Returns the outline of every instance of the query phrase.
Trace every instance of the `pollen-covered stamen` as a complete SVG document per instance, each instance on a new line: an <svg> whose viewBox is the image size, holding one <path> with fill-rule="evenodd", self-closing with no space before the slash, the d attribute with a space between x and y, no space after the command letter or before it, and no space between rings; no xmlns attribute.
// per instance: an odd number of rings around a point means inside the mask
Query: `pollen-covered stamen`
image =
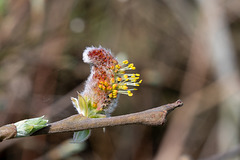
<svg viewBox="0 0 240 160"><path fill-rule="evenodd" d="M129 89L128 92L128 96L133 96L133 94Z"/></svg>
<svg viewBox="0 0 240 160"><path fill-rule="evenodd" d="M107 88L108 91L111 91L112 89L111 85L110 87L109 85Z"/></svg>
<svg viewBox="0 0 240 160"><path fill-rule="evenodd" d="M111 78L110 81L112 84L115 82L115 78Z"/></svg>
<svg viewBox="0 0 240 160"><path fill-rule="evenodd" d="M128 88L129 87L125 85L120 85L118 88L123 90L127 90Z"/></svg>
<svg viewBox="0 0 240 160"><path fill-rule="evenodd" d="M118 85L117 84L113 84L112 87L113 91L114 90L116 89Z"/></svg>
<svg viewBox="0 0 240 160"><path fill-rule="evenodd" d="M127 81L131 80L129 81L136 83L139 78L140 74L126 74L124 75L123 76L123 80Z"/></svg>
<svg viewBox="0 0 240 160"><path fill-rule="evenodd" d="M141 80L139 81L138 82L140 74L136 73L126 74L125 71L128 70L134 70L135 68L133 63L130 63L130 65L127 59L120 64L119 63L111 66L108 68L110 69L114 72L113 77L111 77L109 81L100 81L99 87L102 91L103 90L108 93L108 97L111 98L117 98L117 94L125 94L129 96L131 96L133 95L131 91L136 90L135 88L130 88L127 86L139 86L139 85L141 82Z"/></svg>
<svg viewBox="0 0 240 160"><path fill-rule="evenodd" d="M122 81L122 78L120 77L118 77L116 78L118 82Z"/></svg>
<svg viewBox="0 0 240 160"><path fill-rule="evenodd" d="M119 91L120 94L124 94L129 96L133 96L133 93L129 90L125 91Z"/></svg>
<svg viewBox="0 0 240 160"><path fill-rule="evenodd" d="M128 64L128 60L125 60L121 63L125 64Z"/></svg>
<svg viewBox="0 0 240 160"><path fill-rule="evenodd" d="M139 83L135 82L137 83L126 82L127 85L130 86L139 86Z"/></svg>

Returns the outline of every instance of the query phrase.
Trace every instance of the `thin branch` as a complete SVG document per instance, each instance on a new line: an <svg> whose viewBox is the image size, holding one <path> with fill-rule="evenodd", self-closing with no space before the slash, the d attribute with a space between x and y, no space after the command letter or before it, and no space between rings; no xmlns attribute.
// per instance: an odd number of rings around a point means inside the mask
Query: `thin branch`
<svg viewBox="0 0 240 160"><path fill-rule="evenodd" d="M38 131L31 135L32 136L57 133L72 132L88 129L107 127L111 126L126 125L132 124L155 125L161 125L165 122L166 114L178 107L182 106L183 104L182 100L177 100L177 101L173 103L160 106L155 108L140 112L125 115L106 118L88 118L78 114L74 115L62 120L52 123L51 123L46 127ZM11 124L0 127L0 141L11 139L16 137L16 130L14 130L14 124Z"/></svg>

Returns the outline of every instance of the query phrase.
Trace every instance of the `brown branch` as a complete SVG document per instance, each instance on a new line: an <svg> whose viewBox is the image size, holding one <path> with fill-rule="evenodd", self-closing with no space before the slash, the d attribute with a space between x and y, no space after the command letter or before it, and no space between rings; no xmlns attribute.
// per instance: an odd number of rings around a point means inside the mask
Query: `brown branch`
<svg viewBox="0 0 240 160"><path fill-rule="evenodd" d="M163 105L159 107L136 113L119 116L112 117L106 118L87 118L82 116L78 114L56 122L52 123L51 123L46 127L38 131L31 135L31 136L47 134L70 132L78 131L88 129L107 127L111 126L124 125L133 124L154 125L161 125L165 122L166 114L178 107L182 106L183 104L182 100L177 100L176 102L169 104ZM10 125L7 125L0 127L0 141L6 140L8 139L15 138L16 134L15 130L9 130L9 129L5 127ZM3 130L4 132L1 131Z"/></svg>

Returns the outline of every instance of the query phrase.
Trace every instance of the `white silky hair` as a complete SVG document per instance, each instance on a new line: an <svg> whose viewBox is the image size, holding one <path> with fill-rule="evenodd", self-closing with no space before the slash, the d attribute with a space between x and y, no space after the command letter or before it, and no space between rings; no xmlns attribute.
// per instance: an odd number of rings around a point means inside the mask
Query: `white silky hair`
<svg viewBox="0 0 240 160"><path fill-rule="evenodd" d="M96 49L103 49L109 53L110 53L111 56L112 54L110 49L107 49L103 48L100 44L99 47L93 47L95 46L87 47L86 48L83 53L83 61L86 63L93 63L91 59L89 58L88 53L93 50Z"/></svg>

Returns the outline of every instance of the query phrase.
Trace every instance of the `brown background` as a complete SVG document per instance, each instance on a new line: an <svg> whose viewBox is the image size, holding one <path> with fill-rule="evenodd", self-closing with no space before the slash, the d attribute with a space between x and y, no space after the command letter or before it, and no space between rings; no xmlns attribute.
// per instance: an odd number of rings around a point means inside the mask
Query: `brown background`
<svg viewBox="0 0 240 160"><path fill-rule="evenodd" d="M107 128L105 133L100 129L93 130L92 135L86 143L80 144L74 144L67 142L73 134L62 134L24 138L6 141L0 144L0 159L12 160L51 159L87 159L102 160L129 159L146 160L150 159L165 160L177 160L206 159L216 154L225 153L233 159L238 159L239 143L240 83L239 79L240 29L240 0L209 0L205 1L183 0L150 0L146 1L142 0L50 0L46 1L42 0L1 0L0 5L0 126L24 119L45 115L51 122L60 120L76 113L71 104L70 97L77 96L76 91L81 91L89 72L89 65L82 63L82 53L86 46L102 46L111 49L114 54L121 58L125 58L134 63L143 80L142 84L132 97L121 96L116 110L112 115L120 115L144 110L175 101L180 98L184 101L184 107L177 109L169 115L167 123L163 126L152 127L135 125Z"/></svg>

